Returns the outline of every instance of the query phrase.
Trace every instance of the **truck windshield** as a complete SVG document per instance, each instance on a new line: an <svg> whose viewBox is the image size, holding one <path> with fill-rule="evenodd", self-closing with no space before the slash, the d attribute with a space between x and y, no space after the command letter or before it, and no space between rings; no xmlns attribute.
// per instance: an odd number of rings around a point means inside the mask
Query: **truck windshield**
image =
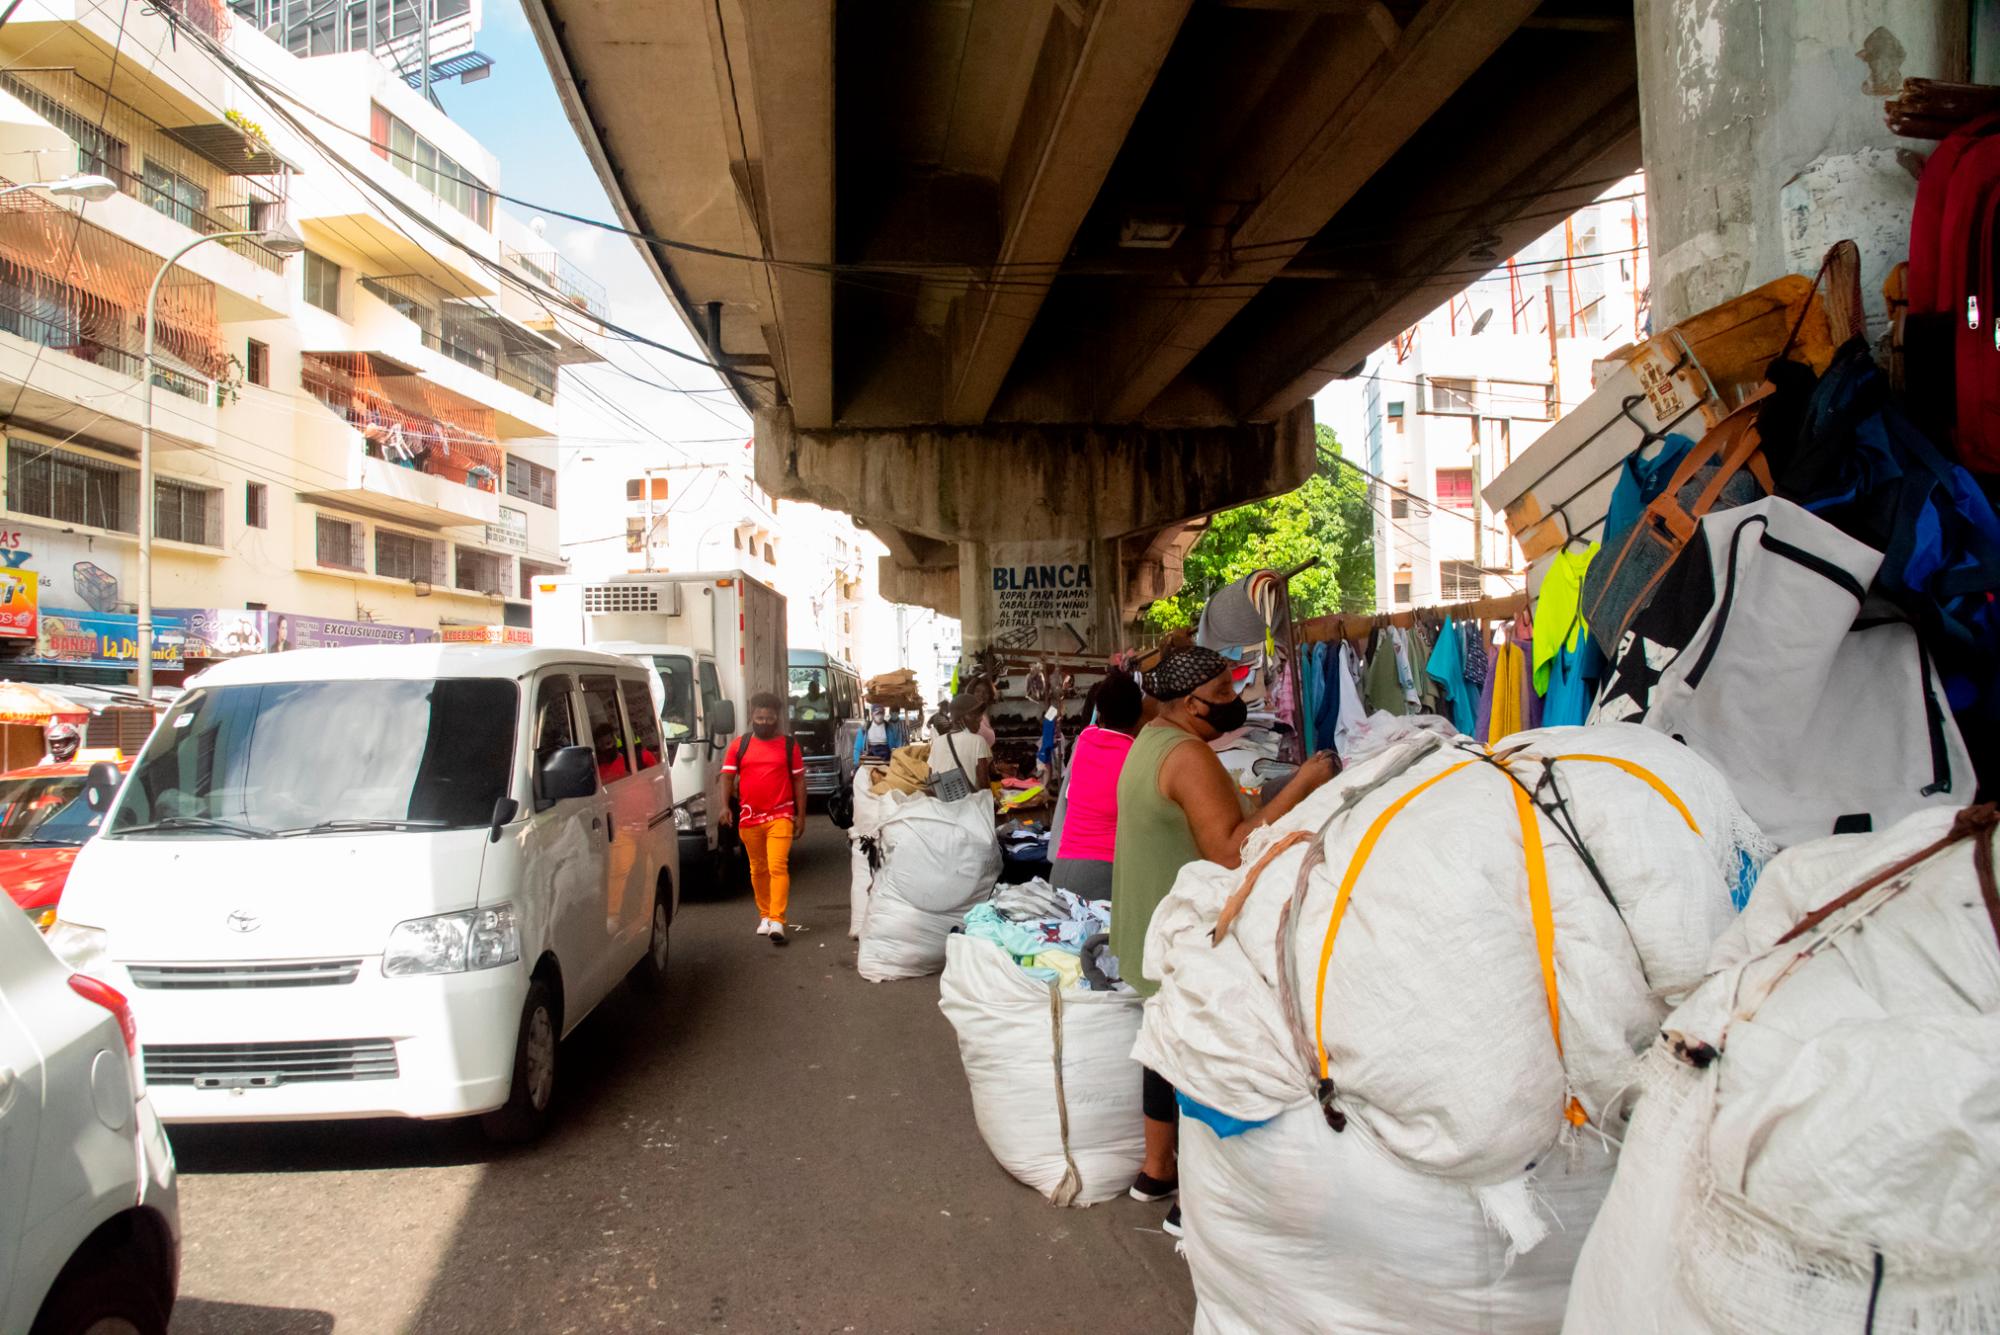
<svg viewBox="0 0 2000 1335"><path fill-rule="evenodd" d="M825 667L790 667L789 672L789 713L791 721L796 724L830 720L834 715L834 707L829 685L829 674Z"/></svg>
<svg viewBox="0 0 2000 1335"><path fill-rule="evenodd" d="M283 837L380 829L440 829L485 826L510 784L519 687L508 679L467 679L292 682L198 688L184 696L161 722L135 766L108 837L220 834L231 837Z"/></svg>
<svg viewBox="0 0 2000 1335"><path fill-rule="evenodd" d="M674 655L655 655L652 660L661 680L664 695L661 712L665 738L671 741L695 736L696 729L694 676L691 662L687 657Z"/></svg>

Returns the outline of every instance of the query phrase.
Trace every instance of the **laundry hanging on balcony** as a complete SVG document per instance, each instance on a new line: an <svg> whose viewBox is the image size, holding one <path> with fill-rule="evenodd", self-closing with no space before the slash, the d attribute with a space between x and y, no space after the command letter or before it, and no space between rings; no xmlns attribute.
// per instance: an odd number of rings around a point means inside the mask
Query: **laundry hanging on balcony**
<svg viewBox="0 0 2000 1335"><path fill-rule="evenodd" d="M396 372L366 353L305 353L301 361L303 387L341 414L371 443L380 458L486 491L497 491L505 456L495 437L495 413L413 375Z"/></svg>
<svg viewBox="0 0 2000 1335"><path fill-rule="evenodd" d="M57 338L42 340L55 347L105 347L135 358L143 353L143 321L148 291L162 261L155 255L81 219L71 211L29 190L0 197L0 305L23 319L40 323ZM177 267L162 283L156 304L156 350L167 360L209 377L220 376L226 365L213 284ZM15 184L0 178L0 188Z"/></svg>

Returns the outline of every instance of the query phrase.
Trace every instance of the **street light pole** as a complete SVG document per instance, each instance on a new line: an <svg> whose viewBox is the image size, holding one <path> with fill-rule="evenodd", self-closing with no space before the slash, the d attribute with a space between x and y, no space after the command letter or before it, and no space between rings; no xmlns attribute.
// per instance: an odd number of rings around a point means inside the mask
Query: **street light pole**
<svg viewBox="0 0 2000 1335"><path fill-rule="evenodd" d="M167 257L152 281L145 307L141 394L138 559L139 584L136 621L136 692L142 702L150 706L153 696L153 643L152 548L155 524L152 445L153 396L157 299L165 277L186 253L207 242L240 238L255 239L276 254L291 254L305 249L302 241L295 234L283 230L239 230L198 236Z"/></svg>

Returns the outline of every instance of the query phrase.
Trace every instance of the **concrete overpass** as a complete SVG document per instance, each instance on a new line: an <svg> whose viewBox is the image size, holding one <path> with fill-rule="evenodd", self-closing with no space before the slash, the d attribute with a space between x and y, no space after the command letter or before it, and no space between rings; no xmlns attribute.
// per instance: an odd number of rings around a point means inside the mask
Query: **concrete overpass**
<svg viewBox="0 0 2000 1335"><path fill-rule="evenodd" d="M576 125L628 226L674 242L643 247L661 282L755 414L758 481L774 494L849 510L889 545L884 594L963 616L970 646L985 642L984 585L993 543L1029 539L1070 544L1092 558L1100 630L1178 583L1178 557L1205 514L1297 486L1314 467L1309 397L1478 273L1641 162L1632 0L626 0L530 0L526 7Z"/></svg>

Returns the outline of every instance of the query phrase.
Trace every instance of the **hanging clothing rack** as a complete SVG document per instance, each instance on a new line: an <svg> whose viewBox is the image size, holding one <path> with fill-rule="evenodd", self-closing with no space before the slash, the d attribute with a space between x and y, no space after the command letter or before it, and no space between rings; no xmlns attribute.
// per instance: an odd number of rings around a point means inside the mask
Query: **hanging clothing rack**
<svg viewBox="0 0 2000 1335"><path fill-rule="evenodd" d="M1438 619L1448 617L1460 622L1490 622L1510 619L1529 608L1528 594L1523 592L1446 605L1386 613L1331 614L1302 621L1297 625L1298 643L1320 643L1363 638L1376 629L1392 625L1407 628L1420 616Z"/></svg>

